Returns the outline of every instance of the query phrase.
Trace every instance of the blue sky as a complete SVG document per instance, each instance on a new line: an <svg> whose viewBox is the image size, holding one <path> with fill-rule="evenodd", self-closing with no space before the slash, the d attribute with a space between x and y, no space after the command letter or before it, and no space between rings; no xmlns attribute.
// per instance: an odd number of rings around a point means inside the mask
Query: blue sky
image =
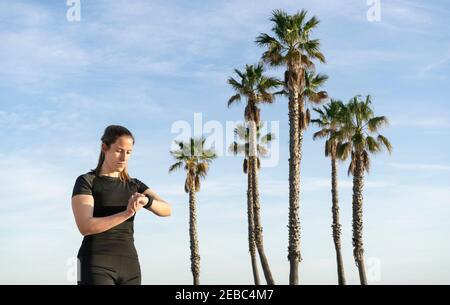
<svg viewBox="0 0 450 305"><path fill-rule="evenodd" d="M243 105L226 108L226 102L233 93L226 82L233 70L258 61L263 50L253 43L260 32L271 32L271 11L280 8L292 13L304 8L322 21L313 35L321 40L328 64L316 66L318 71L330 75L326 89L332 97L346 101L356 94L372 94L376 114L387 116L392 124L383 132L394 144L394 153L374 156L372 170L365 183L364 218L365 255L368 262L369 284L450 283L450 249L447 242L450 232L450 161L449 154L450 112L447 107L450 64L450 6L448 1L425 1L381 0L381 21L369 22L366 17L369 8L365 0L265 1L132 1L81 0L81 22L67 22L65 1L0 1L0 130L3 136L0 164L4 171L0 178L1 206L0 241L3 245L0 257L0 283L35 283L74 284L72 263L82 239L76 228L70 205L70 196L75 178L96 166L102 132L107 125L118 124L128 127L135 135L136 143L129 170L132 176L142 180L173 205L173 217L160 218L145 212L137 215L135 237L145 284L190 284L187 195L183 192L184 174L168 175L171 141L178 135L171 132L172 125L179 120L193 125L194 113L201 113L204 121L242 121ZM201 263L201 282L205 284L252 284L251 269L247 246L246 205L246 179L241 170L241 158L223 156L215 161L198 197L198 220ZM300 266L301 282L307 284L337 284L334 247L331 236L330 162L323 155L323 142L312 142L313 127L309 129L303 145L301 211L303 261ZM273 105L262 107L262 119L279 122L279 161L276 166L263 168L260 175L262 214L266 252L276 283L287 284L289 269L287 257L288 177L288 145L287 100L280 99ZM340 164L340 195L344 264L349 284L358 284L357 270L352 258L351 235L351 179L345 175L348 163ZM282 70L268 69L267 74L281 76Z"/></svg>

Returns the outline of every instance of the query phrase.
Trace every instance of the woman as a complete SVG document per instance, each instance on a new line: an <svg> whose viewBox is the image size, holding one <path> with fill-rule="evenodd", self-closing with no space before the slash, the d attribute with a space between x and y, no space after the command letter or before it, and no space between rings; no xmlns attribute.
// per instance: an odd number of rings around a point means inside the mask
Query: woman
<svg viewBox="0 0 450 305"><path fill-rule="evenodd" d="M127 171L127 164L130 157L134 143L134 138L130 131L123 126L111 125L106 128L102 137L101 151L98 164L96 169L80 176L76 180L72 195L72 207L78 229L84 238L78 253L79 265L78 284L83 285L107 284L136 285L141 284L141 275L138 257L134 244L133 234L134 230L133 223L135 214L143 208L163 217L171 215L171 206L138 179L130 177Z"/></svg>

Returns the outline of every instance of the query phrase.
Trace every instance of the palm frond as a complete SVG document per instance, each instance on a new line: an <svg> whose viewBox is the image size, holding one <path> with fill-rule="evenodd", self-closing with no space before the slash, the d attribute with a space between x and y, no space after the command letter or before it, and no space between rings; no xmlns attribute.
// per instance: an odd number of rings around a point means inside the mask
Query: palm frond
<svg viewBox="0 0 450 305"><path fill-rule="evenodd" d="M341 160L346 160L349 156L352 150L352 146L351 142L346 142L342 143L339 143L337 147L337 157Z"/></svg>
<svg viewBox="0 0 450 305"><path fill-rule="evenodd" d="M386 137L382 135L378 135L377 140L380 145L384 145L390 154L392 153L392 145L388 139Z"/></svg>
<svg viewBox="0 0 450 305"><path fill-rule="evenodd" d="M353 175L354 175L355 171L356 163L356 159L354 154L352 151L351 160L347 173L348 176Z"/></svg>
<svg viewBox="0 0 450 305"><path fill-rule="evenodd" d="M378 116L380 117L375 117L370 119L367 123L368 128L370 132L377 132L380 127L388 125L388 119L384 116Z"/></svg>
<svg viewBox="0 0 450 305"><path fill-rule="evenodd" d="M261 138L260 143L262 144L266 144L276 139L276 135L273 133L269 133L267 134L262 137Z"/></svg>
<svg viewBox="0 0 450 305"><path fill-rule="evenodd" d="M267 51L264 52L262 56L262 60L272 66L278 66L284 63L285 58L282 54L282 47L278 42L270 45Z"/></svg>
<svg viewBox="0 0 450 305"><path fill-rule="evenodd" d="M313 77L311 81L311 85L315 88L317 88L323 86L329 78L329 76L324 74L319 73Z"/></svg>
<svg viewBox="0 0 450 305"><path fill-rule="evenodd" d="M325 63L325 59L324 55L320 52L320 40L318 39L307 40L303 45L304 51L307 53L310 58L314 59L318 59L320 62Z"/></svg>
<svg viewBox="0 0 450 305"><path fill-rule="evenodd" d="M380 151L380 147L377 141L371 136L367 136L365 140L368 150L372 153L376 153Z"/></svg>
<svg viewBox="0 0 450 305"><path fill-rule="evenodd" d="M241 80L245 78L243 73L239 70L238 69L234 69L235 73L239 76Z"/></svg>
<svg viewBox="0 0 450 305"><path fill-rule="evenodd" d="M320 22L314 15L311 19L306 22L303 28L303 29L307 34L317 26Z"/></svg>
<svg viewBox="0 0 450 305"><path fill-rule="evenodd" d="M319 108L313 108L313 112L314 111L320 115L320 117L325 117L325 114L323 110Z"/></svg>
<svg viewBox="0 0 450 305"><path fill-rule="evenodd" d="M183 164L183 162L179 161L181 162L177 162L170 166L169 169L169 173L171 173L177 170L181 169L181 168Z"/></svg>
<svg viewBox="0 0 450 305"><path fill-rule="evenodd" d="M245 89L243 85L235 79L232 77L230 77L227 81L229 85L233 86L232 87L235 91L240 93L244 93Z"/></svg>
<svg viewBox="0 0 450 305"><path fill-rule="evenodd" d="M328 157L329 156L331 151L330 148L330 141L328 138L325 142L325 150L324 154L325 152L325 157Z"/></svg>
<svg viewBox="0 0 450 305"><path fill-rule="evenodd" d="M289 94L286 90L282 89L284 90L277 91L272 94L275 96L280 95L284 96L288 96Z"/></svg>
<svg viewBox="0 0 450 305"><path fill-rule="evenodd" d="M267 155L268 153L268 149L263 146L258 145L257 148L258 155L263 156L263 157Z"/></svg>
<svg viewBox="0 0 450 305"><path fill-rule="evenodd" d="M241 101L241 96L239 93L234 95L228 100L227 107L230 107L233 103L237 103Z"/></svg>
<svg viewBox="0 0 450 305"><path fill-rule="evenodd" d="M272 29L274 33L275 33L277 37L285 42L287 41L286 36L286 34L288 31L289 22L291 18L287 13L281 10L278 9L273 11L271 21L275 24L273 28Z"/></svg>
<svg viewBox="0 0 450 305"><path fill-rule="evenodd" d="M309 125L311 121L311 116L309 108L306 110L305 116L306 118L306 126L310 126Z"/></svg>
<svg viewBox="0 0 450 305"><path fill-rule="evenodd" d="M197 164L197 170L196 168L197 175L202 177L206 176L207 172L209 168L209 167L208 163L204 162L202 163Z"/></svg>
<svg viewBox="0 0 450 305"><path fill-rule="evenodd" d="M200 190L200 186L201 186L200 182L200 178L201 177L197 176L196 175L194 184L195 186L195 192L199 192Z"/></svg>
<svg viewBox="0 0 450 305"><path fill-rule="evenodd" d="M327 128L324 128L318 131L313 134L313 140L316 140L320 138L324 138L329 136L331 131Z"/></svg>
<svg viewBox="0 0 450 305"><path fill-rule="evenodd" d="M260 33L262 34L258 35L255 41L256 44L263 47L278 43L278 41L273 37L265 33Z"/></svg>
<svg viewBox="0 0 450 305"><path fill-rule="evenodd" d="M301 54L301 61L302 65L305 70L309 70L313 71L315 70L315 66L313 62L309 59L307 55L303 54Z"/></svg>
<svg viewBox="0 0 450 305"><path fill-rule="evenodd" d="M364 170L368 173L370 172L370 159L369 155L367 151L363 151L362 156L362 161Z"/></svg>
<svg viewBox="0 0 450 305"><path fill-rule="evenodd" d="M189 193L190 189L190 183L191 177L188 173L188 175L185 181L184 189L186 193Z"/></svg>
<svg viewBox="0 0 450 305"><path fill-rule="evenodd" d="M235 141L229 146L229 152L235 155L239 155L243 153L245 153L245 146L244 144L240 144Z"/></svg>

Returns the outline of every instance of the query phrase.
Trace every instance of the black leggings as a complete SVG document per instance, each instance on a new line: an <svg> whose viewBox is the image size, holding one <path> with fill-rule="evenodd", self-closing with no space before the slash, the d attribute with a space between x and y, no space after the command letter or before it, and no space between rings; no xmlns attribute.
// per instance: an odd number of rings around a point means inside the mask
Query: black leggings
<svg viewBox="0 0 450 305"><path fill-rule="evenodd" d="M78 274L78 285L141 285L141 273L138 258L120 256L104 255L90 255L88 256L84 256L78 257L79 261Z"/></svg>

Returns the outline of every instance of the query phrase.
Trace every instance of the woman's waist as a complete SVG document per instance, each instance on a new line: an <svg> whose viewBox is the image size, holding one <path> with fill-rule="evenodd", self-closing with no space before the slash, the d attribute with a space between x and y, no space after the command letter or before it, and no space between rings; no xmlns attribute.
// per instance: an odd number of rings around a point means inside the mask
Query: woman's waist
<svg viewBox="0 0 450 305"><path fill-rule="evenodd" d="M83 241L78 253L78 256L82 256L99 254L106 255L115 255L133 257L137 257L137 252L134 244L134 240L133 236L127 236L107 235L102 235L96 234L83 237Z"/></svg>

